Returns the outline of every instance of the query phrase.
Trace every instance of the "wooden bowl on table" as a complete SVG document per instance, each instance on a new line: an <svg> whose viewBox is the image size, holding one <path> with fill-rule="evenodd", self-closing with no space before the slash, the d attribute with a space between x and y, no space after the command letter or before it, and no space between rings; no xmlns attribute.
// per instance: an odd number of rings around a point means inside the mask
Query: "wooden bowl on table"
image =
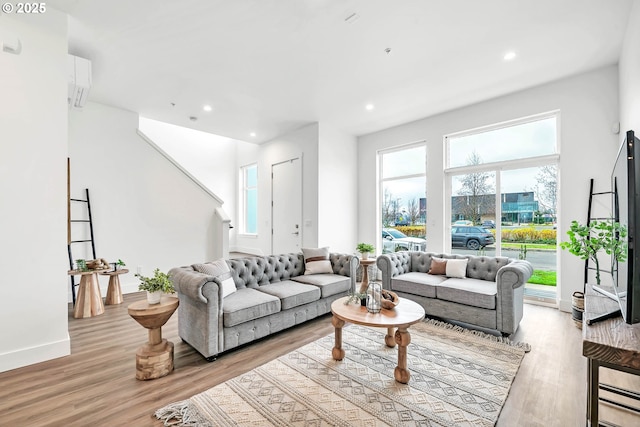
<svg viewBox="0 0 640 427"><path fill-rule="evenodd" d="M399 298L397 294L391 291L383 289L381 292L381 304L382 308L387 309L393 309L397 306L399 302Z"/></svg>

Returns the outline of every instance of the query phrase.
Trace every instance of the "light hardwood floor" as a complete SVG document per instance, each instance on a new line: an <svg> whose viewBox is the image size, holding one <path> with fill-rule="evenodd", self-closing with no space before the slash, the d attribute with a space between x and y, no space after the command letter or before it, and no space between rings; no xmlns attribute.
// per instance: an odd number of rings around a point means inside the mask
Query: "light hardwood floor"
<svg viewBox="0 0 640 427"><path fill-rule="evenodd" d="M156 409L174 401L182 400L332 332L330 316L325 316L224 355L209 364L177 336L177 314L163 327L163 337L175 343L175 370L166 377L149 381L135 380L135 350L147 340L147 331L127 315L127 305L144 297L143 293L127 294L122 305L106 306L106 313L94 318L74 319L70 308L69 321L72 355L0 374L0 426L158 426L162 424L152 416ZM533 350L525 356L497 425L506 427L519 426L583 426L586 407L586 361L581 355L581 331L575 327L570 315L551 308L525 304L524 320L513 339L530 343ZM614 414L609 419L622 425L640 425L640 418ZM640 389L638 378L624 374L611 382Z"/></svg>

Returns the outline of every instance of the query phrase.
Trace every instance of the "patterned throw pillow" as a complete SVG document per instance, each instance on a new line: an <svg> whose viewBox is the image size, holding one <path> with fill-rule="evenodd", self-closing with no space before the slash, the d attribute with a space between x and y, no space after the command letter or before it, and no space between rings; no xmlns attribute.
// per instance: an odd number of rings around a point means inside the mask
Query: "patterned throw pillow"
<svg viewBox="0 0 640 427"><path fill-rule="evenodd" d="M329 274L333 272L329 257L329 247L325 247L323 248L302 248L305 264L305 275L316 274Z"/></svg>
<svg viewBox="0 0 640 427"><path fill-rule="evenodd" d="M431 260L430 268L428 272L429 274L436 275L445 275L446 273L447 260L442 258L432 257Z"/></svg>
<svg viewBox="0 0 640 427"><path fill-rule="evenodd" d="M466 270L468 259L448 259L446 266L446 276L453 278L466 278Z"/></svg>
<svg viewBox="0 0 640 427"><path fill-rule="evenodd" d="M236 288L235 283L231 275L231 272L228 265L224 259L220 259L215 261L202 264L195 264L191 266L196 270L201 273L214 277L221 281L222 287L222 296L223 298L235 292Z"/></svg>

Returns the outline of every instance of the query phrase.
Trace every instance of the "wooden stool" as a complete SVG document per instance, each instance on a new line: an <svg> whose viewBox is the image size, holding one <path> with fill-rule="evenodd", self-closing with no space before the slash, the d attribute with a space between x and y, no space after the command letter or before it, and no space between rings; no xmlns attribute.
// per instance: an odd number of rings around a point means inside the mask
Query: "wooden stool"
<svg viewBox="0 0 640 427"><path fill-rule="evenodd" d="M74 318L80 318L91 317L103 314L104 312L104 305L102 299L97 276L98 271L92 270L87 271L71 270L67 272L70 275L82 275L74 308Z"/></svg>
<svg viewBox="0 0 640 427"><path fill-rule="evenodd" d="M150 304L145 300L135 302L128 306L128 314L142 326L148 329L148 342L136 350L136 379L141 380L145 380L158 378L168 375L173 369L174 351L174 344L162 338L161 328L168 320L177 308L179 304L179 300L175 297L163 296L159 304Z"/></svg>
<svg viewBox="0 0 640 427"><path fill-rule="evenodd" d="M105 300L105 305L111 305L120 304L123 302L123 298L119 279L119 275L128 273L130 271L127 269L119 269L121 270L109 271L104 271L100 273L100 275L109 276L109 280L107 292Z"/></svg>

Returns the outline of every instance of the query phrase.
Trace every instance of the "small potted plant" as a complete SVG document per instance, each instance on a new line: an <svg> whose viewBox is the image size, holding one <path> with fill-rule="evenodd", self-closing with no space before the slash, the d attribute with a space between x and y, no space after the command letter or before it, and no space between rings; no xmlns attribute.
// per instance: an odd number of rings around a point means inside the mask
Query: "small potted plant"
<svg viewBox="0 0 640 427"><path fill-rule="evenodd" d="M155 268L153 277L146 277L136 273L135 276L139 278L141 282L138 288L141 291L147 291L147 300L149 304L155 304L159 303L163 293L172 293L175 291L172 283L168 275L168 274L162 272L157 268Z"/></svg>
<svg viewBox="0 0 640 427"><path fill-rule="evenodd" d="M120 259L119 259L115 262L110 264L114 265L113 266L113 271L121 270L122 268L126 266L126 264Z"/></svg>
<svg viewBox="0 0 640 427"><path fill-rule="evenodd" d="M375 251L375 247L373 245L365 243L359 243L356 248L357 252L361 253L362 259L368 259L369 253L373 253Z"/></svg>

